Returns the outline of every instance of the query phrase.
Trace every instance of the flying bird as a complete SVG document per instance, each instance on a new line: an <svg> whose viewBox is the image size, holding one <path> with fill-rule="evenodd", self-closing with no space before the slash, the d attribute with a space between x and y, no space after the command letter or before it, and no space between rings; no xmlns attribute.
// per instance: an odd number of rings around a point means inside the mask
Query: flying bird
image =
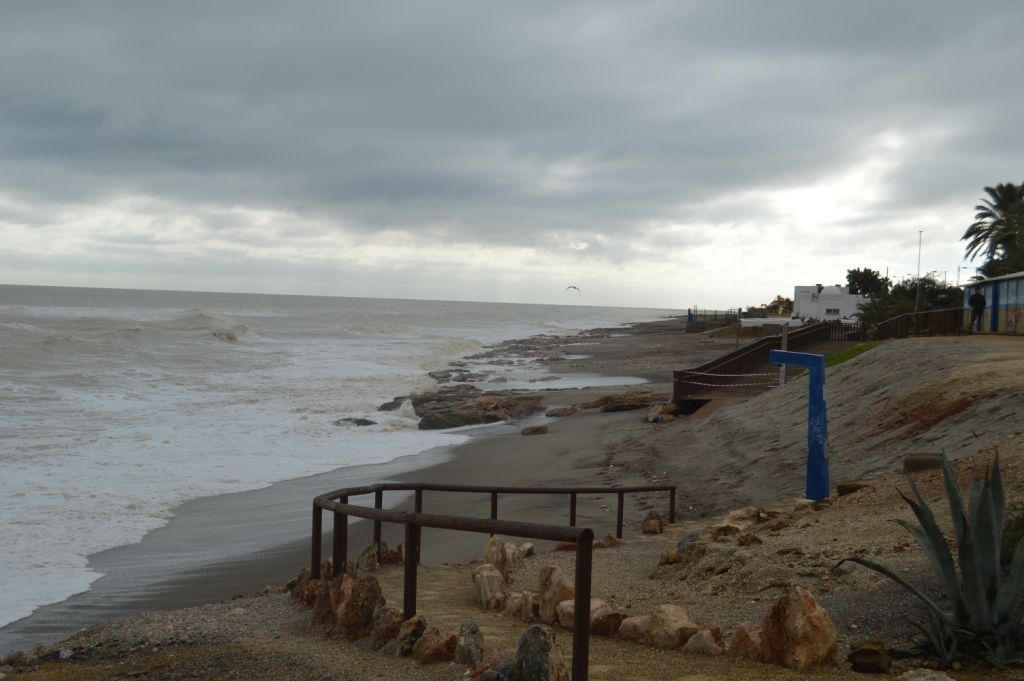
<svg viewBox="0 0 1024 681"><path fill-rule="evenodd" d="M581 294L581 293L580 289L576 286L570 285L571 286L567 286L565 290L567 291L571 289L575 290L577 293Z"/></svg>

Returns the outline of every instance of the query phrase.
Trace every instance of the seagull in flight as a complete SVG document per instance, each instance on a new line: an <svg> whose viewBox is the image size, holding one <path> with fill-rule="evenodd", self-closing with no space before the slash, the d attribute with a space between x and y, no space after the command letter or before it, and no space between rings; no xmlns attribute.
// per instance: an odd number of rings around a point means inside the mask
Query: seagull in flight
<svg viewBox="0 0 1024 681"><path fill-rule="evenodd" d="M567 286L565 290L567 291L571 289L576 291L577 293L581 294L581 293L580 289L576 286L572 285L568 286Z"/></svg>

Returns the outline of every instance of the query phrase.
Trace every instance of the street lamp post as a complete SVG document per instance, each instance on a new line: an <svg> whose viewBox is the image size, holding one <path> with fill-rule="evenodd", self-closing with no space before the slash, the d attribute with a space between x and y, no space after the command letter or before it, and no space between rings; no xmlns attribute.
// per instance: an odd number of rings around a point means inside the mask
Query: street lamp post
<svg viewBox="0 0 1024 681"><path fill-rule="evenodd" d="M957 288L961 287L960 286L960 274L963 269L969 269L972 267L970 266L958 266L957 271Z"/></svg>
<svg viewBox="0 0 1024 681"><path fill-rule="evenodd" d="M921 256L922 238L923 230L919 230L919 241L917 267L917 293L915 297L915 310L914 308L915 315L919 311L921 294L921 287L920 270Z"/></svg>

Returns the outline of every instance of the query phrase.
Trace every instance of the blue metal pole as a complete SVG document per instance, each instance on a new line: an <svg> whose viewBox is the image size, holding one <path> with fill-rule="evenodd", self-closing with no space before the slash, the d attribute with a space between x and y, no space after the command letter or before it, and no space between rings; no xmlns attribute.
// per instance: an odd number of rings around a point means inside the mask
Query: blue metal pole
<svg viewBox="0 0 1024 681"><path fill-rule="evenodd" d="M776 364L800 366L809 369L808 396L808 448L806 482L806 499L819 500L829 497L829 482L827 448L827 411L825 395L825 375L824 356L816 354L773 350L770 353L770 363Z"/></svg>

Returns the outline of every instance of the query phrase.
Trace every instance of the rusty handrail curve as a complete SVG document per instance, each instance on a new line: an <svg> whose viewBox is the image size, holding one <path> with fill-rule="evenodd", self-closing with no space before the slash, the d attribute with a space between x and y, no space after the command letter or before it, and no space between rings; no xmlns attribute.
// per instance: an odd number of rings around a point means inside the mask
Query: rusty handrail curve
<svg viewBox="0 0 1024 681"><path fill-rule="evenodd" d="M422 527L496 534L526 538L575 542L576 550L572 675L573 681L586 681L588 673L590 623L589 618L592 587L592 557L594 533L592 528L576 528L576 504L578 494L617 494L616 537L622 538L624 499L626 493L669 492L669 522L675 522L676 486L580 487L532 487L445 485L430 483L380 483L372 485L339 489L314 497L313 504L310 577L315 580L321 577L323 511L330 511L333 516L332 562L336 573L347 565L348 515L374 520L374 543L379 556L381 540L381 522L400 524L405 526L403 610L404 620L413 617L416 611L416 579ZM568 494L570 498L569 524L565 526L497 519L498 494ZM491 494L490 519L422 513L423 491L434 491ZM414 512L382 509L384 491L410 491L415 493ZM374 493L374 508L348 503L350 497Z"/></svg>

